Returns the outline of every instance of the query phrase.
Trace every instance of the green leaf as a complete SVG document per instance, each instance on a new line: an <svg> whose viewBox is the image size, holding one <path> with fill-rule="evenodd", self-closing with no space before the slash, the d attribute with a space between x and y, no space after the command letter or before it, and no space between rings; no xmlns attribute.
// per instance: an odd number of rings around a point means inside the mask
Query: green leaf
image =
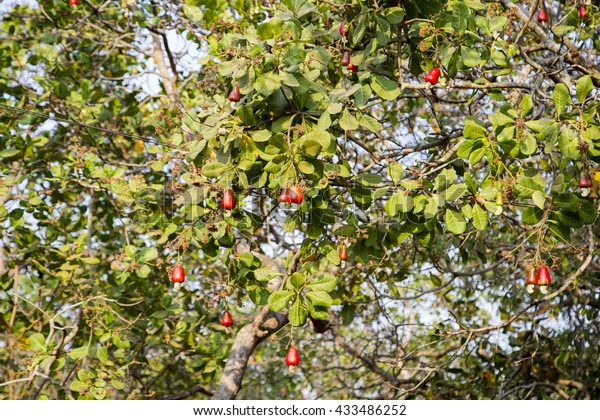
<svg viewBox="0 0 600 420"><path fill-rule="evenodd" d="M339 123L342 128L343 129L348 131L349 130L354 130L358 129L359 125L358 121L357 120L350 112L348 108L344 108L342 115L339 120Z"/></svg>
<svg viewBox="0 0 600 420"><path fill-rule="evenodd" d="M94 387L92 393L92 394L96 400L103 400L106 396L107 393L105 389L104 388Z"/></svg>
<svg viewBox="0 0 600 420"><path fill-rule="evenodd" d="M158 256L158 252L156 248L145 248L141 253L140 257L139 258L140 261L147 262L155 260Z"/></svg>
<svg viewBox="0 0 600 420"><path fill-rule="evenodd" d="M100 347L97 352L97 356L101 363L105 365L110 366L114 365L114 364L109 358L108 351L106 347Z"/></svg>
<svg viewBox="0 0 600 420"><path fill-rule="evenodd" d="M87 389L87 384L83 382L75 380L76 381L71 382L70 387L71 390L75 392L82 393L84 393Z"/></svg>
<svg viewBox="0 0 600 420"><path fill-rule="evenodd" d="M520 150L524 155L529 156L533 154L537 151L537 142L535 138L531 133L527 132L525 133L525 137L520 143Z"/></svg>
<svg viewBox="0 0 600 420"><path fill-rule="evenodd" d="M395 185L396 185L401 178L404 170L402 165L398 163L390 163L388 167L388 173Z"/></svg>
<svg viewBox="0 0 600 420"><path fill-rule="evenodd" d="M333 249L332 249L325 256L328 261L334 265L339 266L341 262L341 260L339 257L337 250Z"/></svg>
<svg viewBox="0 0 600 420"><path fill-rule="evenodd" d="M563 83L558 83L555 88L553 93L552 98L557 115L559 118L562 113L567 105L570 104L570 94L569 90L566 85L562 84Z"/></svg>
<svg viewBox="0 0 600 420"><path fill-rule="evenodd" d="M470 12L468 8L464 3L460 2L456 2L453 4L452 23L453 28L461 35L464 35L468 24L468 20L470 16Z"/></svg>
<svg viewBox="0 0 600 420"><path fill-rule="evenodd" d="M529 94L525 94L522 99L519 105L519 109L522 111L521 116L526 116L530 114L534 107L532 96Z"/></svg>
<svg viewBox="0 0 600 420"><path fill-rule="evenodd" d="M383 99L388 100L393 100L397 98L400 94L400 89L397 82L391 80L381 75L373 75L371 82L371 87L375 93Z"/></svg>
<svg viewBox="0 0 600 420"><path fill-rule="evenodd" d="M363 115L362 113L358 113L358 121L361 127L362 127L374 133L378 133L381 129L381 125L379 121L376 119L368 115Z"/></svg>
<svg viewBox="0 0 600 420"><path fill-rule="evenodd" d="M68 353L69 357L75 360L79 360L87 356L88 352L88 348L87 346L84 346L73 349Z"/></svg>
<svg viewBox="0 0 600 420"><path fill-rule="evenodd" d="M146 264L141 264L136 270L135 272L138 277L142 278L146 278L150 275L151 271L151 268Z"/></svg>
<svg viewBox="0 0 600 420"><path fill-rule="evenodd" d="M327 292L323 291L310 291L305 294L307 298L314 306L321 306L329 308L332 304L332 298Z"/></svg>
<svg viewBox="0 0 600 420"><path fill-rule="evenodd" d="M302 148L305 154L309 156L314 157L318 156L321 151L323 147L321 143L315 140L309 139L303 142L302 147Z"/></svg>
<svg viewBox="0 0 600 420"><path fill-rule="evenodd" d="M313 173L314 173L315 169L313 164L307 161L300 161L298 164L298 169L303 173L309 175Z"/></svg>
<svg viewBox="0 0 600 420"><path fill-rule="evenodd" d="M271 294L268 299L268 304L271 311L278 312L284 310L287 306L289 302L295 294L295 293L291 291L286 290L284 291L278 291Z"/></svg>
<svg viewBox="0 0 600 420"><path fill-rule="evenodd" d="M535 191L532 195L532 199L535 205L541 209L543 209L546 200L545 195L543 192L539 191Z"/></svg>
<svg viewBox="0 0 600 420"><path fill-rule="evenodd" d="M310 300L308 301L310 317L314 320L324 320L328 319L328 312L326 307L313 305L311 301Z"/></svg>
<svg viewBox="0 0 600 420"><path fill-rule="evenodd" d="M437 196L437 199L435 198L428 199L423 213L425 217L425 218L430 219L437 216L438 209L439 205L439 196Z"/></svg>
<svg viewBox="0 0 600 420"><path fill-rule="evenodd" d="M472 219L473 225L476 229L481 231L486 229L488 225L488 213L482 208L478 204L474 204L472 211Z"/></svg>
<svg viewBox="0 0 600 420"><path fill-rule="evenodd" d="M463 234L466 230L466 222L462 213L451 209L446 209L444 217L444 221L448 230L452 233L457 234Z"/></svg>
<svg viewBox="0 0 600 420"><path fill-rule="evenodd" d="M279 272L266 267L262 267L255 270L254 271L254 275L257 281L268 281L282 274Z"/></svg>
<svg viewBox="0 0 600 420"><path fill-rule="evenodd" d="M251 135L252 140L256 143L266 142L267 141L271 139L272 135L271 131L264 129L262 130L254 131L250 133Z"/></svg>
<svg viewBox="0 0 600 420"><path fill-rule="evenodd" d="M584 102L586 97L590 93L593 88L593 83L591 78L589 75L585 75L578 80L576 84L576 92L578 100L580 104Z"/></svg>
<svg viewBox="0 0 600 420"><path fill-rule="evenodd" d="M524 224L529 225L534 225L538 223L542 219L543 215L543 210L537 207L527 207L523 209L521 220Z"/></svg>
<svg viewBox="0 0 600 420"><path fill-rule="evenodd" d="M531 198L532 194L536 191L543 191L546 186L546 182L542 175L538 171L533 168L528 168L519 178L518 183L514 185L514 190L515 194L519 197L526 198Z"/></svg>
<svg viewBox="0 0 600 420"><path fill-rule="evenodd" d="M553 198L552 204L556 206L562 210L570 212L577 212L580 203L578 198L575 194L569 193L565 194L561 194Z"/></svg>
<svg viewBox="0 0 600 420"><path fill-rule="evenodd" d="M536 133L540 133L541 132L545 129L553 124L553 122L549 120L530 120L525 123L526 126L534 132Z"/></svg>
<svg viewBox="0 0 600 420"><path fill-rule="evenodd" d="M469 48L464 46L461 50L461 55L462 61L465 66L470 68L480 66L482 63L481 53L475 48Z"/></svg>
<svg viewBox="0 0 600 420"><path fill-rule="evenodd" d="M220 162L212 162L205 164L202 168L202 173L207 177L211 178L220 176L226 169L227 167L228 166Z"/></svg>
<svg viewBox="0 0 600 420"><path fill-rule="evenodd" d="M463 131L463 136L468 139L475 140L487 137L487 132L482 122L471 117L467 117L465 120L465 125Z"/></svg>
<svg viewBox="0 0 600 420"><path fill-rule="evenodd" d="M391 24L398 24L402 23L403 20L405 15L404 9L403 9L399 7L391 7L387 9L385 17L387 21Z"/></svg>
<svg viewBox="0 0 600 420"><path fill-rule="evenodd" d="M18 155L21 151L17 149L3 149L5 150L0 151L0 158L6 158Z"/></svg>
<svg viewBox="0 0 600 420"><path fill-rule="evenodd" d="M292 74L285 72L280 72L280 78L283 84L287 86L294 87L299 87L300 85L298 81Z"/></svg>
<svg viewBox="0 0 600 420"><path fill-rule="evenodd" d="M326 112L331 115L334 115L339 113L344 109L341 103L337 102L331 102L328 107Z"/></svg>
<svg viewBox="0 0 600 420"><path fill-rule="evenodd" d="M483 147L478 149L474 149L470 155L469 156L469 163L473 166L480 162L486 154L487 152L487 148Z"/></svg>
<svg viewBox="0 0 600 420"><path fill-rule="evenodd" d="M305 306L298 297L292 305L288 313L288 318L290 322L293 326L298 327L303 326L307 320L308 312Z"/></svg>
<svg viewBox="0 0 600 420"><path fill-rule="evenodd" d="M296 272L292 274L290 278L290 282L295 289L300 290L304 287L306 281L305 274L301 272Z"/></svg>
<svg viewBox="0 0 600 420"><path fill-rule="evenodd" d="M495 16L493 17L492 17L489 24L490 32L501 32L508 23L509 21L507 17L503 16Z"/></svg>
<svg viewBox="0 0 600 420"><path fill-rule="evenodd" d="M30 336L29 337L29 344L32 351L37 352L45 352L47 348L45 337L40 333L35 333Z"/></svg>
<svg viewBox="0 0 600 420"><path fill-rule="evenodd" d="M372 192L372 199L375 200L377 200L385 196L389 190L391 188L387 186L385 187L379 188Z"/></svg>
<svg viewBox="0 0 600 420"><path fill-rule="evenodd" d="M490 115L489 120L494 126L501 127L514 124L514 118L506 114L504 110L498 110L492 115Z"/></svg>
<svg viewBox="0 0 600 420"><path fill-rule="evenodd" d="M414 200L412 196L413 195L408 194L408 191L400 191L396 193L397 195L397 207L399 211L405 213L409 212L413 209L414 205Z"/></svg>
<svg viewBox="0 0 600 420"><path fill-rule="evenodd" d="M367 104L370 99L372 95L372 91L369 85L363 84L365 85L361 85L360 89L356 92L354 94L355 99L354 102L355 106L359 108Z"/></svg>
<svg viewBox="0 0 600 420"><path fill-rule="evenodd" d="M293 66L301 63L305 60L306 53L302 45L294 45L288 49L284 55L283 60L284 64L288 66Z"/></svg>
<svg viewBox="0 0 600 420"><path fill-rule="evenodd" d="M267 73L260 75L257 79L254 86L257 91L266 97L270 96L271 94L281 87L281 81L279 75L273 72L267 72Z"/></svg>
<svg viewBox="0 0 600 420"><path fill-rule="evenodd" d="M440 194L443 199L448 202L454 201L461 197L467 192L467 188L466 184L461 183L459 184L453 184L447 189Z"/></svg>
<svg viewBox="0 0 600 420"><path fill-rule="evenodd" d="M558 140L558 144L560 151L564 158L574 160L580 160L580 153L577 148L579 142L579 138L577 134L572 130L568 128L563 128L560 133Z"/></svg>
<svg viewBox="0 0 600 420"><path fill-rule="evenodd" d="M360 182L361 185L368 186L373 186L378 184L381 183L382 179L381 175L374 173L369 173L371 172L367 173L361 173L357 175L354 179L359 182Z"/></svg>
<svg viewBox="0 0 600 420"><path fill-rule="evenodd" d="M327 131L321 130L313 130L300 138L301 146L303 150L306 155L314 157L318 156L321 151L326 152L329 148L331 143L331 139L330 135Z"/></svg>
<svg viewBox="0 0 600 420"><path fill-rule="evenodd" d="M199 23L203 23L203 13L200 7L187 4L185 4L183 8L184 15L192 21Z"/></svg>
<svg viewBox="0 0 600 420"><path fill-rule="evenodd" d="M359 45L364 35L367 28L368 22L368 13L361 13L357 15L355 21L355 25L354 29L351 34L352 38L352 43L355 45Z"/></svg>
<svg viewBox="0 0 600 420"><path fill-rule="evenodd" d="M110 384L111 382L112 387L118 390L123 390L126 388L126 384L116 379L111 379Z"/></svg>
<svg viewBox="0 0 600 420"><path fill-rule="evenodd" d="M330 274L323 274L322 276L311 280L307 288L312 291L322 291L330 293L336 288L337 284L337 278Z"/></svg>
<svg viewBox="0 0 600 420"><path fill-rule="evenodd" d="M397 193L392 194L386 203L384 207L386 212L390 217L394 217L397 215L398 211L398 198L399 192L395 192Z"/></svg>

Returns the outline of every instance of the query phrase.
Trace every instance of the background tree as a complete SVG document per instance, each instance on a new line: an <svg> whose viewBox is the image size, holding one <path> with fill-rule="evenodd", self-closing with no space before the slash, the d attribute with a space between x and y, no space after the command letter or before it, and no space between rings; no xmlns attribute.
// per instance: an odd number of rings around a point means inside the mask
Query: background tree
<svg viewBox="0 0 600 420"><path fill-rule="evenodd" d="M597 221L600 142L599 5L580 1L407 1L348 2L309 0L260 1L80 1L76 7L66 1L9 2L1 6L0 57L0 323L0 398L549 398L599 398L599 230ZM183 288L175 293L169 280L175 265L185 268ZM284 359L289 347L299 348L301 364L288 372ZM547 265L552 284L526 292L526 278L537 284ZM234 326L220 326L224 310L231 312Z"/></svg>

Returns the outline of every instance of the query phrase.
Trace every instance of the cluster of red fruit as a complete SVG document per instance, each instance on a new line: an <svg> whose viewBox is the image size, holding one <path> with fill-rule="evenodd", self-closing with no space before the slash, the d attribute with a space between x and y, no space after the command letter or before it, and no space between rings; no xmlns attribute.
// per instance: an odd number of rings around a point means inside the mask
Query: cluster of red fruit
<svg viewBox="0 0 600 420"><path fill-rule="evenodd" d="M532 293L535 286L540 286L540 290L543 294L547 294L547 288L551 283L551 279L549 269L546 265L542 265L536 272L535 268L530 268L526 281L527 285L527 289L528 293Z"/></svg>
<svg viewBox="0 0 600 420"><path fill-rule="evenodd" d="M548 16L546 11L542 8L538 10L537 18L538 22L543 23L547 22L548 20ZM578 10L578 15L581 20L585 17L587 10L585 6L581 5Z"/></svg>
<svg viewBox="0 0 600 420"><path fill-rule="evenodd" d="M282 202L301 204L303 201L303 194L301 190L296 184L288 188L282 188L280 194L277 198L278 202Z"/></svg>
<svg viewBox="0 0 600 420"><path fill-rule="evenodd" d="M350 51L345 50L342 55L342 58L340 62L341 65L346 67L355 74L358 70L358 67L351 63Z"/></svg>
<svg viewBox="0 0 600 420"><path fill-rule="evenodd" d="M280 194L277 198L278 202L283 202L301 204L303 201L303 194L299 186L295 185L288 188L282 188ZM225 210L232 210L235 206L235 198L234 193L232 189L225 189L222 197L221 204L221 208Z"/></svg>
<svg viewBox="0 0 600 420"><path fill-rule="evenodd" d="M346 67L355 74L358 70L358 67L351 63L351 56L349 51L344 49L340 63L341 66ZM342 19L340 27L339 32L342 37L345 37L346 33L345 26L345 19Z"/></svg>

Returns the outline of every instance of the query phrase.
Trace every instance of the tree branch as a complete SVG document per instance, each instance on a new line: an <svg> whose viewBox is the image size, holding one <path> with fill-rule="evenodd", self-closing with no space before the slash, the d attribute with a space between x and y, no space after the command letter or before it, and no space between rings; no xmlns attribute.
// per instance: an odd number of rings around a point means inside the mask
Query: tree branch
<svg viewBox="0 0 600 420"><path fill-rule="evenodd" d="M181 393L169 396L162 398L165 400L182 400L187 398L198 393L200 393L208 396L212 396L215 394L202 386L197 384L191 388Z"/></svg>

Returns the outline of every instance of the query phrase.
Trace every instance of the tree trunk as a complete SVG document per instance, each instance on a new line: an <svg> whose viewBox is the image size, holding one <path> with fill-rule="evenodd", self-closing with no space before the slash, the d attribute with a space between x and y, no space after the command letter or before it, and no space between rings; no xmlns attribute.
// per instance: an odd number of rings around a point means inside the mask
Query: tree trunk
<svg viewBox="0 0 600 420"><path fill-rule="evenodd" d="M239 330L232 346L227 363L219 384L212 398L214 400L219 400L234 399L241 388L242 381L249 358L259 343L285 326L288 322L287 313L277 313L270 311L268 306L264 306L252 323L246 325Z"/></svg>

